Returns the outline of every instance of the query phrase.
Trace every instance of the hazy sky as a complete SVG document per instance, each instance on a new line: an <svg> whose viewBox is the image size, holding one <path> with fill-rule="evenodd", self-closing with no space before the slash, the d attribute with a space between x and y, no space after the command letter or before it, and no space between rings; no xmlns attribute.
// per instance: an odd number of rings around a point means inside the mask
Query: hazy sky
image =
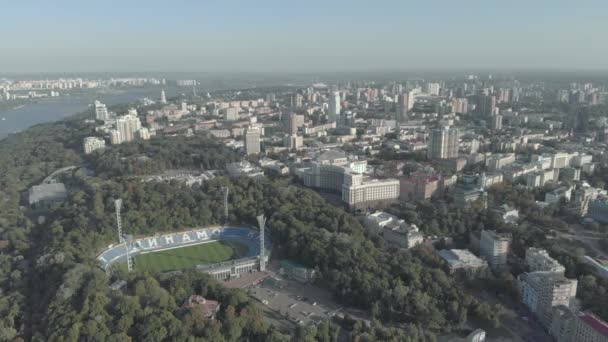
<svg viewBox="0 0 608 342"><path fill-rule="evenodd" d="M450 68L454 69L608 69L608 0L374 0L252 0L242 1L220 0L145 0L77 0L1 0L0 13L0 72L123 71L323 71Z"/></svg>

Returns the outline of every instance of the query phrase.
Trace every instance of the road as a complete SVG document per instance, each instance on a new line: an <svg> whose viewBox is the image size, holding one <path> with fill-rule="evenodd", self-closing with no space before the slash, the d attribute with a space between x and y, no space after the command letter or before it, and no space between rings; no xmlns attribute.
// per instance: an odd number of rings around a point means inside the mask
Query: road
<svg viewBox="0 0 608 342"><path fill-rule="evenodd" d="M571 225L568 233L557 232L557 237L571 240L575 240L579 241L585 245L589 250L593 251L596 255L601 257L608 258L608 253L604 252L599 245L599 241L606 236L600 233L590 232L579 225Z"/></svg>

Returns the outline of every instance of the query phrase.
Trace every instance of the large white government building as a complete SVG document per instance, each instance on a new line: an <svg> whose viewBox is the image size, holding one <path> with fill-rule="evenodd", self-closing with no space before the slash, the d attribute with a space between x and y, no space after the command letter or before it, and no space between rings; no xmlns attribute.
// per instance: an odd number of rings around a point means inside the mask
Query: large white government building
<svg viewBox="0 0 608 342"><path fill-rule="evenodd" d="M352 209L360 209L372 207L378 207L398 200L400 189L400 182L396 179L372 179L361 174L366 168L366 164L361 161L349 161L345 153L340 151L331 150L323 153L308 167L296 170L296 175L301 178L305 186L340 193L342 197L342 201Z"/></svg>
<svg viewBox="0 0 608 342"><path fill-rule="evenodd" d="M400 182L396 179L369 179L360 174L351 173L349 169L345 169L344 178L342 189L342 201L347 204L350 208L358 209L370 206L376 206L382 202L392 202L398 199L400 191Z"/></svg>

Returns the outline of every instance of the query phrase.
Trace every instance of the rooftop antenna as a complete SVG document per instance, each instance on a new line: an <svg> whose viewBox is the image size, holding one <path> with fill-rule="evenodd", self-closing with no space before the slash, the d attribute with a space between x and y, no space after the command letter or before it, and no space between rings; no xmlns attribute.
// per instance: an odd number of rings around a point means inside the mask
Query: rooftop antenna
<svg viewBox="0 0 608 342"><path fill-rule="evenodd" d="M257 219L260 231L259 235L260 237L260 271L263 272L265 271L266 261L265 257L264 240L264 232L265 228L266 218L264 215L260 215L256 217L258 218Z"/></svg>
<svg viewBox="0 0 608 342"><path fill-rule="evenodd" d="M127 263L128 270L130 273L133 269L133 261L130 255L130 245L131 239L129 237L129 241L126 240L122 230L121 210L122 206L122 199L116 199L114 203L115 205L117 230L119 238L119 243L124 243L126 251Z"/></svg>

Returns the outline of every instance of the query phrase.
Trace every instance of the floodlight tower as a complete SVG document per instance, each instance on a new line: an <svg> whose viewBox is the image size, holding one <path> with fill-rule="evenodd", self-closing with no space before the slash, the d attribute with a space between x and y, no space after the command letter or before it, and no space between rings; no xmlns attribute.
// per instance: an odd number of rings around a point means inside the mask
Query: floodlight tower
<svg viewBox="0 0 608 342"><path fill-rule="evenodd" d="M256 217L258 218L257 219L260 231L259 235L260 237L260 271L263 272L265 271L265 258L264 237L264 232L265 228L266 218L264 215L260 215Z"/></svg>
<svg viewBox="0 0 608 342"><path fill-rule="evenodd" d="M229 187L222 187L223 191L224 189L224 224L227 225L228 223L228 218L229 214L228 209L228 203Z"/></svg>
<svg viewBox="0 0 608 342"><path fill-rule="evenodd" d="M128 271L131 272L133 269L133 264L132 259L130 256L129 246L131 241L126 241L125 237L122 230L121 212L122 204L122 199L115 199L116 222L119 239L119 243L124 243L125 245Z"/></svg>
<svg viewBox="0 0 608 342"><path fill-rule="evenodd" d="M119 244L124 242L124 238L122 230L121 214L122 200L123 199L116 199L114 203L115 204L116 222L119 240Z"/></svg>

